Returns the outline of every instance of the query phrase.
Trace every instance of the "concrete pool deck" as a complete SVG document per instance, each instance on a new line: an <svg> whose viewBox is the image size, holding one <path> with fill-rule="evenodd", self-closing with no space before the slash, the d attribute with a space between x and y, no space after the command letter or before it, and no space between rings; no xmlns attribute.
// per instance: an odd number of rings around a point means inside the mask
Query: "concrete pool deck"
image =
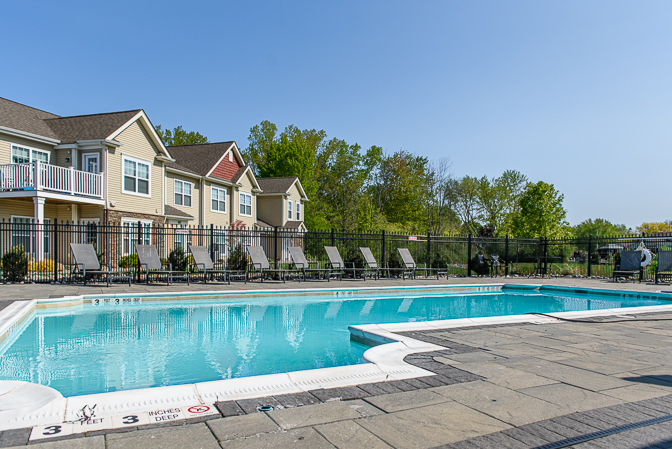
<svg viewBox="0 0 672 449"><path fill-rule="evenodd" d="M579 436L614 429L623 431L587 441L573 447L672 447L672 422L656 418L672 415L672 321L636 321L613 323L589 323L517 324L409 332L401 334L449 349L407 357L406 361L444 376L441 384L429 377L412 382L369 384L343 389L330 389L253 401L230 401L217 404L221 413L204 422L176 421L162 427L140 427L95 432L37 444L46 448L222 447L226 448L297 447L377 447L414 448L537 447ZM610 282L584 279L457 279L444 280L336 282L234 284L229 288L246 289L339 287L433 285L505 283L537 284L643 291L672 290L669 286ZM13 300L83 294L136 293L168 291L228 290L229 286L193 284L189 286L149 286L82 287L26 285L0 285L1 308ZM0 448L27 444L30 428L0 432ZM637 319L672 319L672 313L637 315ZM257 404L275 404L275 411L257 412ZM627 430L618 426L637 423L649 424Z"/></svg>

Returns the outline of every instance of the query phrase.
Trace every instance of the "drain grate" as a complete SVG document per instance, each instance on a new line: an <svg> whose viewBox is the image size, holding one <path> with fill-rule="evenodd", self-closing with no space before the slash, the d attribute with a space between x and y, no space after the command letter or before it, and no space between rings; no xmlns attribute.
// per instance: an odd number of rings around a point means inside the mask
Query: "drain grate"
<svg viewBox="0 0 672 449"><path fill-rule="evenodd" d="M660 417L642 421L635 423L619 426L609 429L591 433L566 439L536 447L535 449L557 449L566 447L618 433L664 422L672 420L672 415L666 415Z"/></svg>

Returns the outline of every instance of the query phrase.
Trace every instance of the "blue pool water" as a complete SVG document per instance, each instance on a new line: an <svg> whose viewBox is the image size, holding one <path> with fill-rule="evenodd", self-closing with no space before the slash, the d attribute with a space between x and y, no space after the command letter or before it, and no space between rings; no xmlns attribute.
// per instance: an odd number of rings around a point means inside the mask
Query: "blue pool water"
<svg viewBox="0 0 672 449"><path fill-rule="evenodd" d="M197 382L362 363L362 354L368 348L350 340L348 325L435 320L458 318L509 315L531 312L553 312L668 304L666 300L627 298L556 293L542 294L537 292L507 289L504 293L457 294L431 293L421 296L401 293L381 298L365 294L361 297L309 296L254 298L244 301L147 301L143 303L99 305L86 304L70 308L41 310L25 321L19 330L0 345L0 380L24 380L49 386L68 396Z"/></svg>

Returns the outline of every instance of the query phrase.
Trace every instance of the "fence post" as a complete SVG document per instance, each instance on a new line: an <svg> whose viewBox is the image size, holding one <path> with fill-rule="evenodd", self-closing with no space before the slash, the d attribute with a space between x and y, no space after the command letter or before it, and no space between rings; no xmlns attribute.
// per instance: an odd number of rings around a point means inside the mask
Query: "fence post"
<svg viewBox="0 0 672 449"><path fill-rule="evenodd" d="M386 236L384 228L381 232L381 245L382 243L381 252L381 258L382 264L386 264Z"/></svg>
<svg viewBox="0 0 672 449"><path fill-rule="evenodd" d="M279 260L278 255L278 228L276 225L274 228L274 258L276 269L278 268L278 264Z"/></svg>
<svg viewBox="0 0 672 449"><path fill-rule="evenodd" d="M509 236L510 235L506 234L505 239L505 278L508 277L509 273Z"/></svg>
<svg viewBox="0 0 672 449"><path fill-rule="evenodd" d="M591 262L592 242L592 234L590 234L589 237L588 241L587 262L587 277L591 277Z"/></svg>
<svg viewBox="0 0 672 449"><path fill-rule="evenodd" d="M426 261L426 267L429 269L431 266L431 236L429 231L428 230L427 237L427 247L426 252L427 250Z"/></svg>
<svg viewBox="0 0 672 449"><path fill-rule="evenodd" d="M467 277L471 277L471 252L472 238L472 234L470 233L469 232L468 236L467 261Z"/></svg>
<svg viewBox="0 0 672 449"><path fill-rule="evenodd" d="M331 229L331 247L336 246L335 243L335 232L333 226Z"/></svg>
<svg viewBox="0 0 672 449"><path fill-rule="evenodd" d="M142 222L138 220L138 234L137 243L138 245L142 245ZM138 284L140 281L140 270L141 272L139 257L138 255L137 260L136 269L137 279ZM137 253L137 248L136 250L136 255Z"/></svg>
<svg viewBox="0 0 672 449"><path fill-rule="evenodd" d="M548 239L546 235L544 238L544 269L543 273L544 275L548 275Z"/></svg>
<svg viewBox="0 0 672 449"><path fill-rule="evenodd" d="M58 222L56 218L54 219L53 234L52 243L54 246L53 252L54 270L54 282L56 283L58 280L58 241Z"/></svg>
<svg viewBox="0 0 672 449"><path fill-rule="evenodd" d="M214 225L212 222L210 225L210 257L213 262L215 262L214 240Z"/></svg>

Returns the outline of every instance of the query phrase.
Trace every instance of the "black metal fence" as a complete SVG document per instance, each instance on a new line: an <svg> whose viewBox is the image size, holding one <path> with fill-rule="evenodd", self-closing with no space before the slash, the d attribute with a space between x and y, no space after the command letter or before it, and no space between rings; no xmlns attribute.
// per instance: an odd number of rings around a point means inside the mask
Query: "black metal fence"
<svg viewBox="0 0 672 449"><path fill-rule="evenodd" d="M643 269L643 279L653 279L658 250L672 250L672 236L648 237L641 235L604 236L561 239L539 239L489 238L452 235L446 236L340 232L333 230L303 232L279 228L249 229L152 225L141 222L116 225L18 222L1 221L0 226L0 281L65 282L69 280L74 261L69 243L90 243L94 245L100 261L111 269L137 275L138 265L134 243L155 245L161 257L168 260L188 251L188 244L205 246L209 249L212 260L230 265L234 254L241 254L245 245L259 245L263 247L269 260L288 268L292 264L289 246L301 246L308 260L324 266L329 262L323 246L336 246L345 262L364 268L365 262L359 247L369 247L379 263L400 268L401 262L397 248L408 248L417 263L440 270L453 276L486 275L491 272L478 264L479 258L498 262L492 271L499 275L526 276L544 274L563 276L611 276L623 250L635 249L642 244L654 255L652 264ZM18 253L23 253L24 267L15 268Z"/></svg>

